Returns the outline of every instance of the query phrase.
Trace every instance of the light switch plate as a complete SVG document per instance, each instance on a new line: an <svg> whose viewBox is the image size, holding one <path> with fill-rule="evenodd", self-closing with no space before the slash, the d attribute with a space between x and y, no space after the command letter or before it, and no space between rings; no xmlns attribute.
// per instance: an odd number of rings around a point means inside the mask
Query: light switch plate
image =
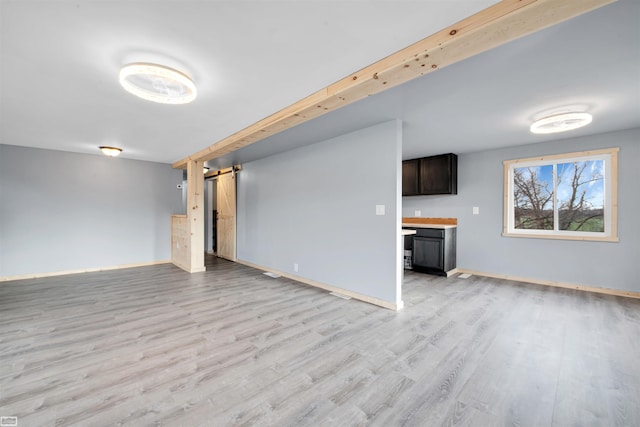
<svg viewBox="0 0 640 427"><path fill-rule="evenodd" d="M376 205L376 215L385 215L385 205Z"/></svg>
<svg viewBox="0 0 640 427"><path fill-rule="evenodd" d="M473 207L473 215L478 215L479 213L479 207Z"/></svg>
<svg viewBox="0 0 640 427"><path fill-rule="evenodd" d="M421 217L421 210L415 210L414 212L414 216L417 217Z"/></svg>

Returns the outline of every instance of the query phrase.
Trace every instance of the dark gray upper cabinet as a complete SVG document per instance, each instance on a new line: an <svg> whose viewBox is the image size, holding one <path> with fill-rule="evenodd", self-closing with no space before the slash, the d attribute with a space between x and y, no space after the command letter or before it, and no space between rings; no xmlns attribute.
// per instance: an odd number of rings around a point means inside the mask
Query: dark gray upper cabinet
<svg viewBox="0 0 640 427"><path fill-rule="evenodd" d="M402 168L402 192L403 196L418 195L420 190L419 185L420 163L420 159L411 160L403 161Z"/></svg>
<svg viewBox="0 0 640 427"><path fill-rule="evenodd" d="M452 153L435 156L427 157L420 159L420 177L419 181L420 189L420 194L457 194L457 156Z"/></svg>
<svg viewBox="0 0 640 427"><path fill-rule="evenodd" d="M403 162L403 196L420 195L457 194L457 155L450 153L441 155L426 157L418 159L408 160Z"/></svg>

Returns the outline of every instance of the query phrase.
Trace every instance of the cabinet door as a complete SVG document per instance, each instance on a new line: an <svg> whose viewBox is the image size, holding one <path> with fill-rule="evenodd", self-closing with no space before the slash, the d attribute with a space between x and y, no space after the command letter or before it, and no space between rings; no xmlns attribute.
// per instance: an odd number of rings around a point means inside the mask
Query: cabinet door
<svg viewBox="0 0 640 427"><path fill-rule="evenodd" d="M404 196L415 195L419 194L419 184L418 186L420 158L411 160L403 161L402 166L402 195Z"/></svg>
<svg viewBox="0 0 640 427"><path fill-rule="evenodd" d="M413 265L419 267L443 271L444 269L444 240L438 238L414 237L413 242Z"/></svg>
<svg viewBox="0 0 640 427"><path fill-rule="evenodd" d="M442 155L422 158L420 165L420 194L457 194L457 156L453 154Z"/></svg>

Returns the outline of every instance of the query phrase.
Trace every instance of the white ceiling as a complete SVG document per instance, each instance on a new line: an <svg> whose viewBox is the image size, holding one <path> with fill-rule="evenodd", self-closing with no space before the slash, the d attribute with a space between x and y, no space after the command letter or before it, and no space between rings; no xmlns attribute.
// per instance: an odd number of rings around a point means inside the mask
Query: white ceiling
<svg viewBox="0 0 640 427"><path fill-rule="evenodd" d="M97 145L116 145L124 148L123 157L171 163L186 157L373 62L496 2L487 0L407 1L354 0L226 1L16 1L0 0L0 143L97 154ZM640 1L623 0L425 76L302 125L220 159L208 163L221 166L245 162L397 117L405 121L404 159L451 151L461 153L559 138L530 135L527 125L538 112L567 105L582 105L594 114L594 122L588 127L562 135L568 137L640 126ZM120 66L136 61L159 62L185 71L193 76L199 91L197 101L187 105L163 105L137 99L120 88L117 77Z"/></svg>
<svg viewBox="0 0 640 427"><path fill-rule="evenodd" d="M404 121L403 158L407 159L450 152L459 154L640 127L640 0L621 0L615 3L471 58L331 113L209 163L214 166L224 167L234 163L243 163L285 150L323 140L384 121L400 118ZM529 132L529 126L539 113L568 106L583 108L594 115L594 122L586 127L562 134L548 135L534 135Z"/></svg>
<svg viewBox="0 0 640 427"><path fill-rule="evenodd" d="M0 0L1 79L0 118L0 143L98 154L97 145L115 145L124 148L123 157L171 163L189 155L396 51L496 2L491 0L425 1L328 0L248 1L237 0L217 1L90 0L22 1ZM138 61L157 62L183 70L192 76L200 93L194 103L180 106L155 104L136 98L122 90L118 82L118 70L125 64Z"/></svg>

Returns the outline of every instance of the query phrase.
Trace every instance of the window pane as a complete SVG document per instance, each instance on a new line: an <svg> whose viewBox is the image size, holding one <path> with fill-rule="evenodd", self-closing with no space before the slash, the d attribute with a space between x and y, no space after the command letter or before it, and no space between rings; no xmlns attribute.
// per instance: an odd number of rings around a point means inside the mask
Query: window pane
<svg viewBox="0 0 640 427"><path fill-rule="evenodd" d="M559 230L581 231L588 232L604 232L604 160L591 160L581 162L562 163L557 165L557 197Z"/></svg>
<svg viewBox="0 0 640 427"><path fill-rule="evenodd" d="M519 229L529 229L550 230L554 230L553 199L553 165L545 165L543 166L514 168L514 176L513 180L514 186L514 228Z"/></svg>

